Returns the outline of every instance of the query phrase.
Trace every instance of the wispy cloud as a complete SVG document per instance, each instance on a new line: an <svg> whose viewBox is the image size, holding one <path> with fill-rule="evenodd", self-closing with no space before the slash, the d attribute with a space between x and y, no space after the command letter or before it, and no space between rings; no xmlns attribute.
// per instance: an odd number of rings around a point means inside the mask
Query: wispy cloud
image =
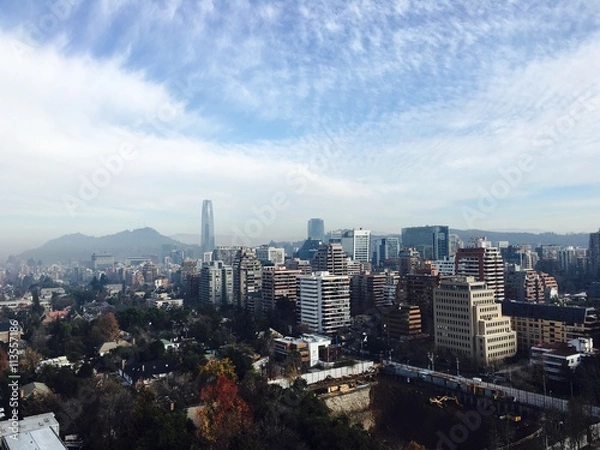
<svg viewBox="0 0 600 450"><path fill-rule="evenodd" d="M443 222L462 227L461 206L472 202L499 177L499 170L513 165L524 154L533 156L535 167L484 222L492 227L540 227L528 201L541 209L552 204L552 189L582 184L591 193L598 185L593 168L598 165L600 89L597 83L600 24L600 11L587 1L556 3L399 1L245 2L105 0L92 3L78 3L46 29L39 28L42 18L53 13L52 4L12 4L0 22L0 96L0 144L12 156L3 160L2 190L12 194L3 199L2 232L18 234L19 224L47 217L70 231L126 226L138 217L149 223L175 225L163 216L170 214L190 219L173 231L195 231L200 199L213 197L223 226L252 215L252 207L267 202L274 192L285 192L291 205L266 232L274 236L301 235L306 216L324 215L330 226L352 226L356 217L362 226L397 231L402 225ZM60 205L63 194L77 192L83 177L91 177L106 157L117 154L124 142L136 144L136 157L71 218ZM577 227L556 212L552 229L595 228L593 214L579 213ZM307 186L299 192L286 179L301 176Z"/></svg>

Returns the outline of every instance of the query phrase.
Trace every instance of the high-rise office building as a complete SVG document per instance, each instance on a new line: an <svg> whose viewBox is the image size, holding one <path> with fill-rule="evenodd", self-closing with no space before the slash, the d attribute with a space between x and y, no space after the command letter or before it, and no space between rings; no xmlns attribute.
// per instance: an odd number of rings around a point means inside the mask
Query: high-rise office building
<svg viewBox="0 0 600 450"><path fill-rule="evenodd" d="M321 334L332 334L350 325L350 295L349 276L332 275L327 272L316 272L310 275L299 276L299 290L300 322L307 325L311 331Z"/></svg>
<svg viewBox="0 0 600 450"><path fill-rule="evenodd" d="M588 256L589 256L590 272L591 276L595 279L600 280L600 230L597 232L590 233Z"/></svg>
<svg viewBox="0 0 600 450"><path fill-rule="evenodd" d="M403 248L416 248L423 259L436 260L440 260L446 257L450 256L450 249L449 226L425 226L421 227L402 228L402 244Z"/></svg>
<svg viewBox="0 0 600 450"><path fill-rule="evenodd" d="M209 305L218 309L223 306L228 305L233 303L233 268L224 264L223 261L212 261L203 264L200 270L200 280L199 284L200 296L200 302L205 305Z"/></svg>
<svg viewBox="0 0 600 450"><path fill-rule="evenodd" d="M369 230L357 229L345 231L341 239L342 246L347 255L353 260L363 263L367 263L371 261L371 233Z"/></svg>
<svg viewBox="0 0 600 450"><path fill-rule="evenodd" d="M463 248L459 249L455 256L455 271L456 275L465 276L472 276L478 281L486 282L488 288L494 290L496 300L500 301L504 299L504 264L503 259L498 248L492 247L490 242L483 239L479 239L472 242L475 247Z"/></svg>
<svg viewBox="0 0 600 450"><path fill-rule="evenodd" d="M212 252L215 248L215 241L214 218L212 200L204 200L202 206L201 241L202 252Z"/></svg>
<svg viewBox="0 0 600 450"><path fill-rule="evenodd" d="M348 275L348 267L347 258L341 244L337 243L331 243L329 244L321 244L317 250L311 262L312 270L315 271L326 271L333 275L341 275L345 276Z"/></svg>
<svg viewBox="0 0 600 450"><path fill-rule="evenodd" d="M319 241L323 241L325 236L324 227L324 223L323 219L317 218L312 218L308 221L307 228L307 239L310 239Z"/></svg>
<svg viewBox="0 0 600 450"><path fill-rule="evenodd" d="M400 247L400 243L398 237L383 237L376 241L374 246L373 259L373 265L376 267L382 266L385 261L393 260L397 260L399 255Z"/></svg>
<svg viewBox="0 0 600 450"><path fill-rule="evenodd" d="M495 302L495 291L486 287L486 282L476 281L474 277L456 277L441 281L439 286L435 288L433 302L434 312L435 344L436 348L443 348L471 358L481 366L487 366L515 355L517 350L517 339L516 332L512 330L510 317L502 316L502 305Z"/></svg>
<svg viewBox="0 0 600 450"><path fill-rule="evenodd" d="M247 308L252 310L256 299L260 294L260 290L262 285L262 265L256 256L255 250L247 247L241 247L238 251L233 266L234 288L234 299L238 307Z"/></svg>

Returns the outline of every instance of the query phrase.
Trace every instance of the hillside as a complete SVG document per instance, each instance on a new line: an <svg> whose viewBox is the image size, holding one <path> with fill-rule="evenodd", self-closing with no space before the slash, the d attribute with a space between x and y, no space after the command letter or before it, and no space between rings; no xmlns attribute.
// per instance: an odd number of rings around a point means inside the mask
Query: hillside
<svg viewBox="0 0 600 450"><path fill-rule="evenodd" d="M46 263L61 261L77 260L89 260L93 253L109 253L119 259L131 256L162 255L164 245L171 245L181 249L186 249L192 247L169 237L162 235L152 228L142 228L133 230L127 230L115 234L98 237L89 236L79 233L67 235L49 241L39 247L24 252L17 256L22 259L29 259L40 260Z"/></svg>

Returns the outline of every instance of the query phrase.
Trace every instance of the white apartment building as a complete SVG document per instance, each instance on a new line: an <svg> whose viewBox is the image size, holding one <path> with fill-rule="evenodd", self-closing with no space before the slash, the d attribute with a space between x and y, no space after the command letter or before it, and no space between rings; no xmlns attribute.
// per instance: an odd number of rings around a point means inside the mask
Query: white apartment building
<svg viewBox="0 0 600 450"><path fill-rule="evenodd" d="M335 333L339 329L349 326L350 322L350 280L348 276L332 275L328 272L315 272L315 273L298 277L299 283L298 300L300 307L300 322L306 324L312 332L328 335Z"/></svg>
<svg viewBox="0 0 600 450"><path fill-rule="evenodd" d="M200 290L199 294L201 302L206 305L211 305L218 309L222 306L233 303L234 291L233 268L223 263L223 261L212 261L203 264L200 270Z"/></svg>
<svg viewBox="0 0 600 450"><path fill-rule="evenodd" d="M495 292L487 287L485 282L476 281L474 277L455 277L447 280L442 280L439 287L435 287L433 297L435 341L436 348L445 348L473 359L482 366L487 366L493 363L515 355L517 350L516 332L512 330L510 317L502 316L501 305L495 301Z"/></svg>

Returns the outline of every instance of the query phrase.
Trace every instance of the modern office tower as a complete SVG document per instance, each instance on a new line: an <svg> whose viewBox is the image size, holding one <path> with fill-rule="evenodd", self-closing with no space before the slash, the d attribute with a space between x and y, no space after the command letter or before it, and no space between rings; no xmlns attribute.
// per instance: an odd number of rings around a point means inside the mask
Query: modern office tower
<svg viewBox="0 0 600 450"><path fill-rule="evenodd" d="M300 322L307 325L310 330L317 333L329 335L335 333L340 329L350 325L350 296L349 277L334 275L327 272L316 272L310 275L299 276L299 295L298 302L300 306Z"/></svg>
<svg viewBox="0 0 600 450"><path fill-rule="evenodd" d="M200 270L200 302L204 305L209 305L218 309L223 306L229 305L233 303L234 282L233 271L232 267L224 264L223 261L211 261L203 264Z"/></svg>
<svg viewBox="0 0 600 450"><path fill-rule="evenodd" d="M212 259L216 261L223 261L225 265L229 265L232 266L237 254L241 247L237 247L217 246L213 251L213 255Z"/></svg>
<svg viewBox="0 0 600 450"><path fill-rule="evenodd" d="M324 223L323 219L317 218L312 218L308 221L307 228L307 239L310 239L319 241L323 241L325 234L324 227Z"/></svg>
<svg viewBox="0 0 600 450"><path fill-rule="evenodd" d="M502 304L502 314L511 318L513 328L517 333L518 344L520 352L526 352L533 346L543 343L567 342L577 338L591 338L595 340L600 338L600 322L594 307L562 306L505 300Z"/></svg>
<svg viewBox="0 0 600 450"><path fill-rule="evenodd" d="M201 244L202 252L212 252L215 248L215 241L214 218L212 200L204 200L202 206L202 221L201 225L202 229L201 236Z"/></svg>
<svg viewBox="0 0 600 450"><path fill-rule="evenodd" d="M347 255L353 260L365 263L370 262L371 258L371 233L369 230L355 229L344 232L341 239L342 246Z"/></svg>
<svg viewBox="0 0 600 450"><path fill-rule="evenodd" d="M348 275L347 258L341 244L337 243L332 243L328 244L322 244L317 250L311 263L313 271L320 271L322 272L326 271L331 274L344 276Z"/></svg>
<svg viewBox="0 0 600 450"><path fill-rule="evenodd" d="M266 311L274 309L278 301L285 298L295 303L297 302L298 277L303 274L301 270L291 270L281 267L263 267L262 278L262 309Z"/></svg>
<svg viewBox="0 0 600 450"><path fill-rule="evenodd" d="M482 281L486 282L487 286L494 291L496 300L500 301L504 299L504 263L501 255L499 251L496 247L491 247L490 242L479 238L472 243L478 247L460 248L455 256L455 269L456 275L463 276L472 276L478 281Z"/></svg>
<svg viewBox="0 0 600 450"><path fill-rule="evenodd" d="M421 268L422 259L418 251L414 248L408 248L400 251L399 254L399 273L401 276L403 275L416 273L417 269Z"/></svg>
<svg viewBox="0 0 600 450"><path fill-rule="evenodd" d="M253 249L246 247L241 247L238 251L233 266L234 288L234 300L238 307L247 308L253 311L254 302L259 294L262 284L262 265L256 257L256 253Z"/></svg>
<svg viewBox="0 0 600 450"><path fill-rule="evenodd" d="M273 247L266 245L264 245L256 248L256 255L258 259L262 262L267 262L271 263L276 266L283 265L285 260L285 248L279 248Z"/></svg>
<svg viewBox="0 0 600 450"><path fill-rule="evenodd" d="M589 253L590 273L592 277L596 280L600 280L600 229L598 232L590 233L589 246Z"/></svg>
<svg viewBox="0 0 600 450"><path fill-rule="evenodd" d="M386 274L382 273L373 274L367 273L356 275L351 277L350 284L351 312L352 316L362 314L366 311L375 307L383 307L385 302L384 291L386 280Z"/></svg>
<svg viewBox="0 0 600 450"><path fill-rule="evenodd" d="M421 227L402 228L402 248L416 248L423 259L436 260L442 259L450 255L449 226L425 226Z"/></svg>
<svg viewBox="0 0 600 450"><path fill-rule="evenodd" d="M375 242L373 256L373 264L375 267L379 267L383 265L385 261L393 260L397 260L399 255L400 247L399 239L396 237L385 237L381 238Z"/></svg>
<svg viewBox="0 0 600 450"><path fill-rule="evenodd" d="M433 302L434 312L435 344L436 348L443 348L471 358L481 366L487 366L515 355L517 350L517 339L516 332L511 329L511 318L502 315L502 307L500 303L496 303L494 290L487 288L485 282L476 281L474 277L454 277L450 279L442 280L439 286L434 289L434 297Z"/></svg>

